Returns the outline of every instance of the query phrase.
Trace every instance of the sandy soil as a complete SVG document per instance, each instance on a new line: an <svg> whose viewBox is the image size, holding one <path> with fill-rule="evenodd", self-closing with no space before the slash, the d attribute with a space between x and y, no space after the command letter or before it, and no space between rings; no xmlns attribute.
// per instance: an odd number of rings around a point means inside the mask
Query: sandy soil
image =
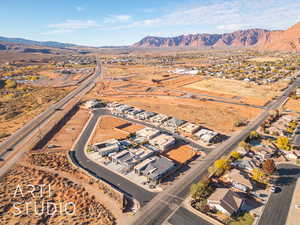
<svg viewBox="0 0 300 225"><path fill-rule="evenodd" d="M185 87L190 88L192 88L205 91L213 92L225 94L229 94L243 97L247 97L261 99L261 98L266 99L270 99L275 96L279 94L280 90L284 87L283 84L272 85L268 85L260 86L248 83L248 82L232 80L212 78L213 79L202 80L202 81L185 86Z"/></svg>
<svg viewBox="0 0 300 225"><path fill-rule="evenodd" d="M300 113L300 100L297 100L289 98L289 99L284 106L284 109L288 110L299 111Z"/></svg>
<svg viewBox="0 0 300 225"><path fill-rule="evenodd" d="M196 154L196 152L190 146L186 145L181 145L171 150L165 154L167 157L173 160L178 162L179 163L184 163L192 159Z"/></svg>
<svg viewBox="0 0 300 225"><path fill-rule="evenodd" d="M240 129L235 127L234 124L237 120L250 120L257 116L260 112L260 110L255 108L246 107L234 105L230 105L219 103L206 101L206 102L197 100L189 99L181 99L169 97L129 97L125 96L123 97L117 96L119 97L103 97L103 99L127 104L143 109L159 113L162 113L192 122L196 123L202 126L210 128L224 134L229 134Z"/></svg>
<svg viewBox="0 0 300 225"><path fill-rule="evenodd" d="M284 59L277 57L273 57L267 56L265 57L256 57L248 60L248 61L261 62L273 62L281 60L282 60Z"/></svg>
<svg viewBox="0 0 300 225"><path fill-rule="evenodd" d="M143 128L143 126L132 124L123 129L119 129L116 127L119 127L123 125L128 123L129 122L110 116L104 116L102 117L101 117L98 123L92 138L91 139L90 143L95 143L104 141L110 139L114 138L117 139L123 139L127 137L129 133L135 132L138 130Z"/></svg>
<svg viewBox="0 0 300 225"><path fill-rule="evenodd" d="M87 110L83 109L79 109L54 136L50 139L46 145L52 145L52 144L57 146L59 147L54 149L56 150L70 150L72 147L76 139L82 130L86 123L90 115L90 114Z"/></svg>

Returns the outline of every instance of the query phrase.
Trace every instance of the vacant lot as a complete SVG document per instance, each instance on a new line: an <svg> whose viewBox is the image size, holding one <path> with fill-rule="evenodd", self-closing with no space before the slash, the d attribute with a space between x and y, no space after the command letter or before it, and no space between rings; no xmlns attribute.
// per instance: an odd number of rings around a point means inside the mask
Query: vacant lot
<svg viewBox="0 0 300 225"><path fill-rule="evenodd" d="M171 159L179 163L185 163L193 158L197 154L194 149L187 145L181 145L173 149L166 153L166 156Z"/></svg>
<svg viewBox="0 0 300 225"><path fill-rule="evenodd" d="M267 56L265 57L258 57L250 59L247 61L260 62L273 62L281 60L282 60L284 59L277 57L273 57Z"/></svg>
<svg viewBox="0 0 300 225"><path fill-rule="evenodd" d="M50 145L54 145L58 147L54 149L57 150L70 150L72 147L76 139L82 130L86 123L90 115L88 111L84 109L79 109L79 110L75 112L75 114L71 116L61 129L57 131L53 137L47 142L46 146Z"/></svg>
<svg viewBox="0 0 300 225"><path fill-rule="evenodd" d="M284 109L289 110L296 111L300 112L300 101L298 98L297 100L289 98L289 99L284 106Z"/></svg>
<svg viewBox="0 0 300 225"><path fill-rule="evenodd" d="M142 126L129 123L127 121L117 118L110 116L104 116L102 117L101 117L98 123L90 142L91 144L96 143L115 138L116 139L122 139L126 138L129 134L135 132L140 129L143 128Z"/></svg>
<svg viewBox="0 0 300 225"><path fill-rule="evenodd" d="M279 94L281 89L286 86L287 82L281 83L274 85L268 85L260 86L243 81L230 80L213 78L214 79L209 79L198 82L186 86L184 87L191 88L211 92L216 92L216 93L236 95L236 96L252 98L262 99L270 99L275 96Z"/></svg>
<svg viewBox="0 0 300 225"><path fill-rule="evenodd" d="M139 108L159 113L162 113L192 122L196 123L205 127L213 129L225 134L229 134L234 131L241 129L234 126L234 123L239 120L250 120L259 114L260 110L259 109L241 106L205 101L201 101L192 99L181 99L170 97L130 97L126 96L122 97L118 96L119 97L104 97L103 99L111 101L116 101L122 103L128 104Z"/></svg>

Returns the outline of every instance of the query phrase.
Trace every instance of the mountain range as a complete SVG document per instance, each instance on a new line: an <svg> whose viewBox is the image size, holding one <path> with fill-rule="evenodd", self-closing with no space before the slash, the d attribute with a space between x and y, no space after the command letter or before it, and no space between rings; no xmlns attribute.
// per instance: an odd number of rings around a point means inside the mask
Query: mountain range
<svg viewBox="0 0 300 225"><path fill-rule="evenodd" d="M21 44L30 45L34 45L47 47L60 48L65 48L77 46L74 44L62 43L58 42L48 41L36 41L20 38L14 38L0 37L0 42L16 43Z"/></svg>
<svg viewBox="0 0 300 225"><path fill-rule="evenodd" d="M277 30L255 29L239 30L231 33L215 34L208 34L204 33L200 34L194 34L182 35L174 37L164 37L148 36L131 46L120 46L115 48L125 48L129 47L140 48L245 48L243 47L253 48L257 50L286 51L300 51L300 22L285 30ZM0 50L19 49L21 44L24 49L26 45L35 46L40 46L45 47L65 49L65 48L80 47L80 46L74 44L49 41L36 41L20 38L14 38L0 37ZM113 48L111 45L105 48ZM11 44L20 45L16 47Z"/></svg>
<svg viewBox="0 0 300 225"><path fill-rule="evenodd" d="M196 48L230 48L253 47L259 50L276 50L289 51L293 50L300 51L300 23L298 23L286 30L277 30L273 31L262 29L255 29L239 30L231 33L217 34L196 34L182 35L174 37L162 37L148 36L144 38L140 41L134 44L133 43L133 47L141 48L172 48L176 47L183 48L187 47Z"/></svg>

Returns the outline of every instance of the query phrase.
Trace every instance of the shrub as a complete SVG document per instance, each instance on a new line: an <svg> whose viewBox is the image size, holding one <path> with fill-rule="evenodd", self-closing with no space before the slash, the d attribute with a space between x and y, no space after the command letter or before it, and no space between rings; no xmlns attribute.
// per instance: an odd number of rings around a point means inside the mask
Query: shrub
<svg viewBox="0 0 300 225"><path fill-rule="evenodd" d="M17 83L13 80L6 80L5 83L5 87L8 88L16 88L17 87Z"/></svg>
<svg viewBox="0 0 300 225"><path fill-rule="evenodd" d="M234 152L231 152L230 157L234 159L235 160L240 158L240 154L236 151L232 151Z"/></svg>
<svg viewBox="0 0 300 225"><path fill-rule="evenodd" d="M0 139L10 136L10 134L4 133L0 133Z"/></svg>
<svg viewBox="0 0 300 225"><path fill-rule="evenodd" d="M279 149L288 151L291 150L291 146L289 142L289 139L287 137L281 136L282 137L278 137L276 141L276 145Z"/></svg>

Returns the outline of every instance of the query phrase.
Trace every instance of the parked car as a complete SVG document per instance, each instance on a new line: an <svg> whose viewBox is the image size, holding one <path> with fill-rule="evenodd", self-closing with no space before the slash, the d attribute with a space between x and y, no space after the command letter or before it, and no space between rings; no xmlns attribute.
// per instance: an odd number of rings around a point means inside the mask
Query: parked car
<svg viewBox="0 0 300 225"><path fill-rule="evenodd" d="M272 186L270 189L271 192L274 193L280 192L281 189L280 188L276 186Z"/></svg>
<svg viewBox="0 0 300 225"><path fill-rule="evenodd" d="M51 144L46 147L50 149L52 148L56 148L57 146L53 144Z"/></svg>

